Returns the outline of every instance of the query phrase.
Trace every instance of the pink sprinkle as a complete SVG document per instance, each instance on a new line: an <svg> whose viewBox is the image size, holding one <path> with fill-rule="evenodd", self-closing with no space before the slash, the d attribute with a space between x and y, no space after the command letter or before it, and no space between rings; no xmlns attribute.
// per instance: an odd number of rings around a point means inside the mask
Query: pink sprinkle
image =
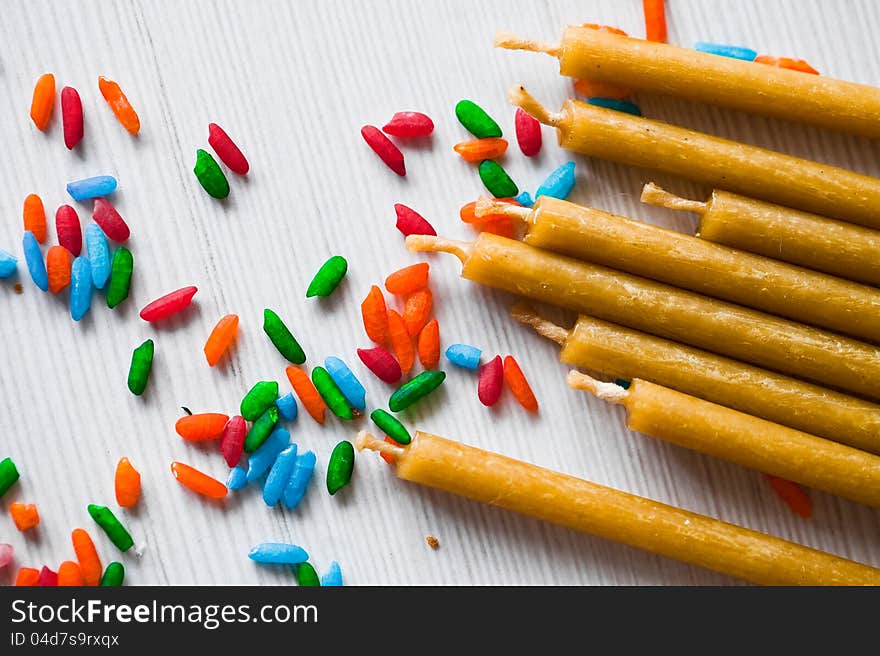
<svg viewBox="0 0 880 656"><path fill-rule="evenodd" d="M529 157L533 157L537 155L541 149L542 145L542 134L541 125L539 121L527 113L521 108L517 108L515 116L515 130L519 146L524 155Z"/></svg>
<svg viewBox="0 0 880 656"><path fill-rule="evenodd" d="M167 318L189 306L193 297L198 290L196 286L190 286L175 291L160 297L143 308L140 313L140 317L144 320L150 322L155 322Z"/></svg>
<svg viewBox="0 0 880 656"><path fill-rule="evenodd" d="M496 356L494 359L482 366L479 373L478 394L480 400L482 404L489 407L493 406L499 399L503 388L503 362L501 356Z"/></svg>
<svg viewBox="0 0 880 656"><path fill-rule="evenodd" d="M129 228L124 220L112 204L108 201L102 198L96 198L94 202L93 219L99 226L109 239L118 243L124 243L130 236L130 232Z"/></svg>
<svg viewBox="0 0 880 656"><path fill-rule="evenodd" d="M55 218L57 238L60 245L66 248L75 256L79 256L82 246L82 232L79 218L74 208L68 205L62 205L57 209Z"/></svg>
<svg viewBox="0 0 880 656"><path fill-rule="evenodd" d="M0 543L0 569L6 567L12 560L14 554L14 550L12 545L4 543Z"/></svg>
<svg viewBox="0 0 880 656"><path fill-rule="evenodd" d="M430 223L419 214L407 206L397 203L394 207L397 217L396 226L399 231L405 236L416 234L431 235L436 236L437 233Z"/></svg>
<svg viewBox="0 0 880 656"><path fill-rule="evenodd" d="M249 164L247 159L238 147L222 128L213 123L209 123L209 135L208 142L227 167L234 172L240 175L244 175L248 173L249 169Z"/></svg>
<svg viewBox="0 0 880 656"><path fill-rule="evenodd" d="M228 466L231 468L236 466L241 458L247 431L247 424L242 416L236 415L231 418L227 423L222 434L220 442L220 448Z"/></svg>
<svg viewBox="0 0 880 656"><path fill-rule="evenodd" d="M61 102L62 120L64 139L66 147L71 150L75 147L82 138L84 129L83 122L83 112L81 100L77 91L73 87L65 86L61 92Z"/></svg>
<svg viewBox="0 0 880 656"><path fill-rule="evenodd" d="M430 135L434 129L434 123L427 115L417 112L396 112L389 122L382 128L385 133L399 137L422 137Z"/></svg>
<svg viewBox="0 0 880 656"><path fill-rule="evenodd" d="M406 172L403 154L395 144L377 128L373 126L367 125L361 129L362 136L366 142L371 148L388 167L400 176L405 176Z"/></svg>
<svg viewBox="0 0 880 656"><path fill-rule="evenodd" d="M380 346L370 349L358 349L357 354L366 367L380 379L387 383L395 383L399 381L402 376L402 371L400 365L391 353L385 348Z"/></svg>
<svg viewBox="0 0 880 656"><path fill-rule="evenodd" d="M42 566L37 583L38 586L53 587L58 585L58 577L57 573L46 566Z"/></svg>

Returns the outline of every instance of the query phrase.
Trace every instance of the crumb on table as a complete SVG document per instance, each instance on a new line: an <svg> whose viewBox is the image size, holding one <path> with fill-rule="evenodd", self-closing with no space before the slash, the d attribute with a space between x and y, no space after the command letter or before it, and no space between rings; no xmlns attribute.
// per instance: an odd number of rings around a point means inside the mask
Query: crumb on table
<svg viewBox="0 0 880 656"><path fill-rule="evenodd" d="M426 537L426 541L429 547L435 550L439 548L440 544L439 540L433 535L429 535Z"/></svg>
<svg viewBox="0 0 880 656"><path fill-rule="evenodd" d="M23 287L21 283L15 283L13 287L15 293L18 294L22 294L23 292Z"/></svg>

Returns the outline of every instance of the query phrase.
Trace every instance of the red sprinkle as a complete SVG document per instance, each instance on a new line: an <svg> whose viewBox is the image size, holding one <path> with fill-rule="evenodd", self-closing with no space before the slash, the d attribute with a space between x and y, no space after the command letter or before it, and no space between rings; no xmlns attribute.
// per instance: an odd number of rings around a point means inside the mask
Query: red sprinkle
<svg viewBox="0 0 880 656"><path fill-rule="evenodd" d="M193 297L198 290L196 286L190 286L175 291L165 295L150 303L141 310L140 316L144 321L153 322L167 318L189 306Z"/></svg>
<svg viewBox="0 0 880 656"><path fill-rule="evenodd" d="M247 424L242 416L237 415L230 418L225 427L220 442L220 448L228 466L231 468L237 465L241 458L247 431Z"/></svg>
<svg viewBox="0 0 880 656"><path fill-rule="evenodd" d="M501 356L499 355L481 367L479 374L478 393L479 398L482 404L488 407L492 406L499 400L503 387L503 362Z"/></svg>
<svg viewBox="0 0 880 656"><path fill-rule="evenodd" d="M38 586L49 587L53 587L58 585L58 577L57 573L46 566L43 566L40 571L39 577L37 583Z"/></svg>
<svg viewBox="0 0 880 656"><path fill-rule="evenodd" d="M417 112L396 112L389 122L382 128L384 132L390 135L401 137L422 137L430 135L434 129L434 123L427 115Z"/></svg>
<svg viewBox="0 0 880 656"><path fill-rule="evenodd" d="M74 88L65 86L61 92L61 104L63 131L65 144L68 149L72 150L82 138L84 129L83 124L83 112L81 100L78 93Z"/></svg>
<svg viewBox="0 0 880 656"><path fill-rule="evenodd" d="M357 354L366 367L380 379L387 383L396 383L402 378L402 371L400 365L391 353L385 348L380 345L371 349L358 349Z"/></svg>
<svg viewBox="0 0 880 656"><path fill-rule="evenodd" d="M366 142L371 148L388 167L400 176L405 176L406 172L403 154L395 144L377 128L373 126L367 125L361 129L362 136Z"/></svg>
<svg viewBox="0 0 880 656"><path fill-rule="evenodd" d="M429 235L437 235L435 230L428 221L419 214L407 206L397 203L394 207L397 217L396 226L399 231L405 236L416 234Z"/></svg>
<svg viewBox="0 0 880 656"><path fill-rule="evenodd" d="M210 123L208 141L211 146L219 157L228 168L239 175L244 175L248 173L249 169L249 164L246 158L239 148L222 128L214 123Z"/></svg>
<svg viewBox="0 0 880 656"><path fill-rule="evenodd" d="M804 518L810 518L812 515L812 504L809 496L805 490L798 484L788 480L765 474L767 479L775 493L786 503L793 512Z"/></svg>
<svg viewBox="0 0 880 656"><path fill-rule="evenodd" d="M541 149L542 145L542 134L541 125L539 121L527 113L521 108L517 108L515 116L515 130L519 146L523 154L529 157L533 157L537 155Z"/></svg>
<svg viewBox="0 0 880 656"><path fill-rule="evenodd" d="M56 212L56 231L59 244L68 249L75 257L80 254L82 246L82 232L79 218L74 208L68 205L61 205Z"/></svg>
<svg viewBox="0 0 880 656"><path fill-rule="evenodd" d="M130 230L126 223L112 204L108 201L102 198L97 198L94 202L93 219L101 228L107 237L114 242L121 243L125 242L130 236Z"/></svg>

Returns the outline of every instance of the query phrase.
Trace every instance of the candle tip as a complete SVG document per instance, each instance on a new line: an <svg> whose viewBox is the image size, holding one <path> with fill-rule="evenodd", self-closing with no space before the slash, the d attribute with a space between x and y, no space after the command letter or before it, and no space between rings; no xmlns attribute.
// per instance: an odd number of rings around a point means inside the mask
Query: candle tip
<svg viewBox="0 0 880 656"><path fill-rule="evenodd" d="M545 125L556 126L562 118L561 114L550 112L543 106L527 91L523 85L519 84L512 86L508 93L508 98L510 103L521 108L527 113Z"/></svg>
<svg viewBox="0 0 880 656"><path fill-rule="evenodd" d="M511 317L515 320L531 327L540 335L553 341L561 345L567 340L569 333L566 329L553 323L537 314L531 306L525 303L517 303L510 309Z"/></svg>
<svg viewBox="0 0 880 656"><path fill-rule="evenodd" d="M532 211L528 208L508 202L484 196L482 196L476 201L474 210L477 217L482 217L490 215L501 215L526 221L531 217Z"/></svg>
<svg viewBox="0 0 880 656"><path fill-rule="evenodd" d="M443 238L435 235L408 235L405 240L406 248L411 252L444 252L452 254L459 258L463 265L466 263L471 254L472 244L465 242Z"/></svg>
<svg viewBox="0 0 880 656"><path fill-rule="evenodd" d="M399 445L380 440L370 433L362 429L357 435L355 439L354 446L360 451L365 449L379 452L396 459L405 453L405 449Z"/></svg>
<svg viewBox="0 0 880 656"><path fill-rule="evenodd" d="M559 44L551 44L532 39L520 37L511 33L500 31L494 35L494 47L512 50L521 50L544 53L554 57L559 58L561 53L561 48Z"/></svg>
<svg viewBox="0 0 880 656"><path fill-rule="evenodd" d="M702 202L688 199L677 196L669 192L652 182L649 182L644 185L640 199L643 203L675 210L684 211L692 211L701 214L707 209L707 204Z"/></svg>
<svg viewBox="0 0 880 656"><path fill-rule="evenodd" d="M621 404L629 393L627 390L613 383L602 382L576 370L570 370L566 379L567 384L572 388L588 392L601 399L614 404Z"/></svg>

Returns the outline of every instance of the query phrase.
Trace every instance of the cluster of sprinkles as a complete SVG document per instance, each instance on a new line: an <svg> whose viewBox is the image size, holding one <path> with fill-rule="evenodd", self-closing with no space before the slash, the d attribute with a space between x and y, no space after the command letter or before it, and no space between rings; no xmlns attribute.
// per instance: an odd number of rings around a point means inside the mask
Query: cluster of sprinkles
<svg viewBox="0 0 880 656"><path fill-rule="evenodd" d="M195 175L204 190L213 198L223 200L230 194L230 185L222 169L212 155L203 149L197 149L194 170ZM245 176L250 170L249 162L237 145L221 127L214 123L210 123L208 127L209 131L208 143L223 163L232 171L238 175Z"/></svg>

